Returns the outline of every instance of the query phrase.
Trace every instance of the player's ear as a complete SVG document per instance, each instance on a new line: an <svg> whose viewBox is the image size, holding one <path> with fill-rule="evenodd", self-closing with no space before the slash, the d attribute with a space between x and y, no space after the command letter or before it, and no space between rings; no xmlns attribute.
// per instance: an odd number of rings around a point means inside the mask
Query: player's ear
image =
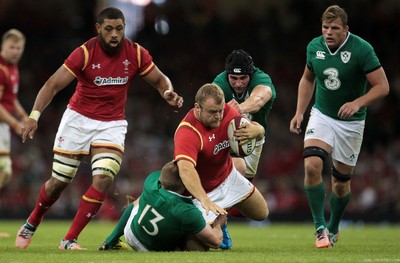
<svg viewBox="0 0 400 263"><path fill-rule="evenodd" d="M95 25L97 33L99 34L100 32L101 25L98 23L95 24Z"/></svg>
<svg viewBox="0 0 400 263"><path fill-rule="evenodd" d="M199 104L197 103L195 103L194 106L195 109L198 113L201 109L201 108Z"/></svg>

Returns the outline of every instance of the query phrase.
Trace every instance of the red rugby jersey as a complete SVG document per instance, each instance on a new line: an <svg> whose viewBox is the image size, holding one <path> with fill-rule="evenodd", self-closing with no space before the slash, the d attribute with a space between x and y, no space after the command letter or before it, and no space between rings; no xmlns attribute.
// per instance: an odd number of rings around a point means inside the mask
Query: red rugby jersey
<svg viewBox="0 0 400 263"><path fill-rule="evenodd" d="M232 159L229 153L230 151L229 142L227 132L230 120L235 116L241 115L236 110L227 104L225 104L224 111L224 116L219 127L212 129L208 129L198 120L194 117L194 109L190 110L179 125L175 133L174 142L174 160L180 160L184 159L193 163L199 175L204 190L208 193L220 185L229 175L233 168L233 164Z"/></svg>
<svg viewBox="0 0 400 263"><path fill-rule="evenodd" d="M2 95L0 99L0 103L10 114L14 114L15 108L15 100L17 96L19 88L19 71L17 65L12 64L8 63L0 56L0 86L3 86Z"/></svg>
<svg viewBox="0 0 400 263"><path fill-rule="evenodd" d="M151 72L155 66L149 53L146 49L126 38L124 39L123 44L119 53L115 55L111 56L104 52L96 36L79 47L75 49L65 61L64 66L74 74L78 81L75 91L69 102L69 107L85 116L95 120L106 121L121 120L125 119L125 107L127 99L127 92L132 80L135 75L144 76Z"/></svg>

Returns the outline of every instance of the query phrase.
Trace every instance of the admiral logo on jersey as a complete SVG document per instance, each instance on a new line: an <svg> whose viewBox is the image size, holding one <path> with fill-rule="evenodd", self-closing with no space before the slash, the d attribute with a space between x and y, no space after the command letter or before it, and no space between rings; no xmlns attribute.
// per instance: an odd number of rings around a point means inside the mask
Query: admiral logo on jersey
<svg viewBox="0 0 400 263"><path fill-rule="evenodd" d="M226 140L221 143L217 143L219 144L215 145L213 153L215 154L213 155L217 155L219 152L220 151L226 148L230 147L229 141L227 140Z"/></svg>
<svg viewBox="0 0 400 263"><path fill-rule="evenodd" d="M94 84L98 86L113 85L124 85L128 82L129 78L127 77L123 78L119 77L115 78L110 77L108 78L103 78L99 76L97 76L94 81Z"/></svg>
<svg viewBox="0 0 400 263"><path fill-rule="evenodd" d="M316 51L316 58L318 59L325 60L325 51Z"/></svg>

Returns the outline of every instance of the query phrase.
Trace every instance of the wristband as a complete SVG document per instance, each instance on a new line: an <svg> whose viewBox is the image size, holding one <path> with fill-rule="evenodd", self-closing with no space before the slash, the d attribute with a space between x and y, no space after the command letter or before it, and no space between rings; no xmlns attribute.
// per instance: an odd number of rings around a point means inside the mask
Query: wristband
<svg viewBox="0 0 400 263"><path fill-rule="evenodd" d="M163 97L165 98L167 92L168 92L172 91L168 89L164 91Z"/></svg>
<svg viewBox="0 0 400 263"><path fill-rule="evenodd" d="M29 116L29 118L34 119L35 121L39 121L38 120L41 114L40 112L36 110L32 110L32 111Z"/></svg>

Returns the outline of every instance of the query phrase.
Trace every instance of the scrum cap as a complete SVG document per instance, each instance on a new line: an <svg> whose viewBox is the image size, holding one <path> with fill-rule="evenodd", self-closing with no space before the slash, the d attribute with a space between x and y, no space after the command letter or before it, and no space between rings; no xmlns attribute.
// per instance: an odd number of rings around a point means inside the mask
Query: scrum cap
<svg viewBox="0 0 400 263"><path fill-rule="evenodd" d="M254 63L252 57L245 51L241 49L237 50L235 50L226 58L225 69L228 74L234 74L238 75L247 74L251 76L253 75L254 71Z"/></svg>

